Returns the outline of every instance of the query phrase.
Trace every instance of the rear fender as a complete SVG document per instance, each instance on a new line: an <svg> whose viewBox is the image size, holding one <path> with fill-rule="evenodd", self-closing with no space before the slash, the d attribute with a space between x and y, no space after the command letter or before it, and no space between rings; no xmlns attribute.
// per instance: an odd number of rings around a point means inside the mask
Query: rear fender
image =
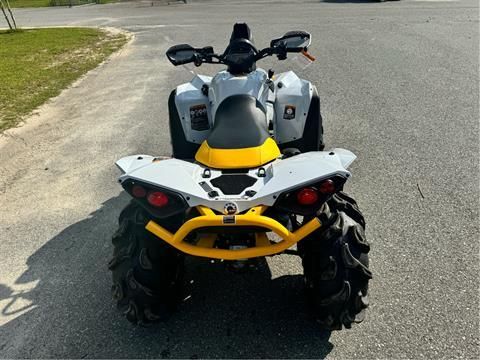
<svg viewBox="0 0 480 360"><path fill-rule="evenodd" d="M144 166L150 165L155 158L152 156L139 154L141 155L134 155L125 157L120 159L116 162L116 166L124 173L132 172Z"/></svg>
<svg viewBox="0 0 480 360"><path fill-rule="evenodd" d="M125 173L119 177L120 182L131 179L169 190L179 194L184 198L189 207L204 206L223 213L227 205L234 203L239 213L258 205L272 206L282 193L335 176L350 177L350 173L347 168L357 156L345 149L334 149L330 151L304 153L285 159L278 159L261 167L249 170L242 173L226 173L216 169L210 169L200 164L171 158L164 160L146 155L136 155L120 159L116 165ZM249 177L254 182L246 187L241 189L235 194L226 194L218 187L214 183L218 184L218 177L238 176Z"/></svg>

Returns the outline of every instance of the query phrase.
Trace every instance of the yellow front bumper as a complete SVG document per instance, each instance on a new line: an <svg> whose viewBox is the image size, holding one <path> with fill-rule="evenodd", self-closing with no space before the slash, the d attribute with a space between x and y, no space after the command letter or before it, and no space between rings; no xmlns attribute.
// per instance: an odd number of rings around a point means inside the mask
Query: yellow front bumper
<svg viewBox="0 0 480 360"><path fill-rule="evenodd" d="M182 252L195 256L228 260L235 260L266 256L279 253L289 248L302 239L322 226L318 218L314 218L295 231L291 232L276 220L262 215L262 214L268 207L262 206L254 207L244 214L227 216L215 214L211 209L199 205L197 208L201 215L185 222L178 230L175 235L151 220L146 226L146 229ZM199 228L217 227L219 226L256 226L269 229L278 235L282 240L276 243L271 243L266 234L262 232L255 234L256 238L256 246L252 247L235 250L222 249L214 248L216 238L215 234L207 235L197 241L196 245L191 244L184 241L188 234Z"/></svg>

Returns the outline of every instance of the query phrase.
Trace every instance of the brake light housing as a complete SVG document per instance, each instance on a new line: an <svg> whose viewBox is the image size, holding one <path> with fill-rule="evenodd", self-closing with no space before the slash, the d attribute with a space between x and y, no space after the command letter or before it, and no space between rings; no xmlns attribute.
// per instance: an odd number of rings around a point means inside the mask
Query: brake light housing
<svg viewBox="0 0 480 360"><path fill-rule="evenodd" d="M138 198L143 198L146 196L147 192L147 191L143 186L139 185L133 185L131 191L133 197Z"/></svg>
<svg viewBox="0 0 480 360"><path fill-rule="evenodd" d="M132 196L135 201L145 209L148 213L157 218L165 218L187 211L188 205L182 195L167 189L162 188L146 183L132 179L126 179L121 183L126 192Z"/></svg>
<svg viewBox="0 0 480 360"><path fill-rule="evenodd" d="M334 181L330 179L328 179L319 184L318 189L319 192L326 195L332 194L336 192L337 191L336 188Z"/></svg>
<svg viewBox="0 0 480 360"><path fill-rule="evenodd" d="M339 191L343 190L343 186L347 179L346 177L339 175L334 175L332 177L311 183L305 186L282 193L275 202L274 207L279 210L300 215L314 215L327 200L334 194Z"/></svg>
<svg viewBox="0 0 480 360"><path fill-rule="evenodd" d="M158 208L161 208L167 205L168 205L169 199L167 195L163 192L159 191L152 191L148 193L147 198L147 202L151 205Z"/></svg>
<svg viewBox="0 0 480 360"><path fill-rule="evenodd" d="M297 192L297 201L300 205L309 206L313 205L317 202L319 197L316 189L311 187L307 188L304 188Z"/></svg>

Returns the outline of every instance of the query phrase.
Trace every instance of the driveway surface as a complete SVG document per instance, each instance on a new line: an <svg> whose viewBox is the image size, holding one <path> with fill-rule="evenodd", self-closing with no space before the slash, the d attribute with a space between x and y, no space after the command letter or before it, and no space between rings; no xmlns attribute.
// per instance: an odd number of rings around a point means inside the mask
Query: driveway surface
<svg viewBox="0 0 480 360"><path fill-rule="evenodd" d="M0 355L9 358L100 358L149 357L224 358L424 358L479 358L479 172L478 1L406 1L381 3L358 1L197 1L187 5L153 6L148 2L65 8L15 10L20 26L109 26L131 31L135 38L115 56L34 113L24 126L6 132L0 139ZM168 64L163 54L170 45L186 42L196 46L213 45L219 52L226 46L233 22L243 20L251 24L258 47L286 31L299 28L311 31L317 62L304 71L290 62L266 61L259 66L283 71L290 67L317 84L322 100L327 147L345 147L359 155L351 170L354 175L347 189L358 201L367 217L367 236L372 243L371 266L375 277L371 283L371 305L365 322L349 330L329 334L321 332L304 314L300 259L286 255L268 260L268 266L244 276L224 271L222 265L191 259L187 272L191 294L170 322L150 328L132 327L116 310L110 296L110 275L106 267L112 250L110 241L119 213L128 200L116 182L115 159L132 154L169 155L166 97L174 86L189 80L192 74ZM210 74L217 68L206 66L197 70Z"/></svg>

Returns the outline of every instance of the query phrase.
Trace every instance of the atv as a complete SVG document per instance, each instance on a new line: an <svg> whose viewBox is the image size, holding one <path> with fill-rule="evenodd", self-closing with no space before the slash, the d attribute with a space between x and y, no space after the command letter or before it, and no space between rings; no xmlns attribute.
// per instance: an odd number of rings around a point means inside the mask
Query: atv
<svg viewBox="0 0 480 360"><path fill-rule="evenodd" d="M303 31L292 31L279 38L272 40L269 47L259 50L255 47L249 27L241 23L234 26L229 44L223 54L216 54L212 47L195 48L186 44L172 46L165 55L173 65L193 64L199 66L205 63L226 65L226 69L212 77L195 75L192 81L178 86L171 94L168 102L170 131L173 156L169 158L144 155L127 156L115 163L122 172L118 182L133 199L119 215L119 228L113 237L114 255L108 266L113 274L112 295L130 322L144 324L165 320L183 299L184 261L186 255L222 260L233 269L241 268L250 261L283 253L301 256L304 272L306 302L310 313L323 328L331 330L350 328L352 323L361 322L368 306L367 293L371 273L368 268L369 245L365 238L365 220L355 201L343 192L344 183L352 176L347 169L356 157L352 152L340 148L324 151L322 119L320 112L320 100L315 86L290 71L275 75L272 70L256 69L256 63L263 58L276 55L279 60L285 60L290 53L314 59L308 52L312 35Z"/></svg>

